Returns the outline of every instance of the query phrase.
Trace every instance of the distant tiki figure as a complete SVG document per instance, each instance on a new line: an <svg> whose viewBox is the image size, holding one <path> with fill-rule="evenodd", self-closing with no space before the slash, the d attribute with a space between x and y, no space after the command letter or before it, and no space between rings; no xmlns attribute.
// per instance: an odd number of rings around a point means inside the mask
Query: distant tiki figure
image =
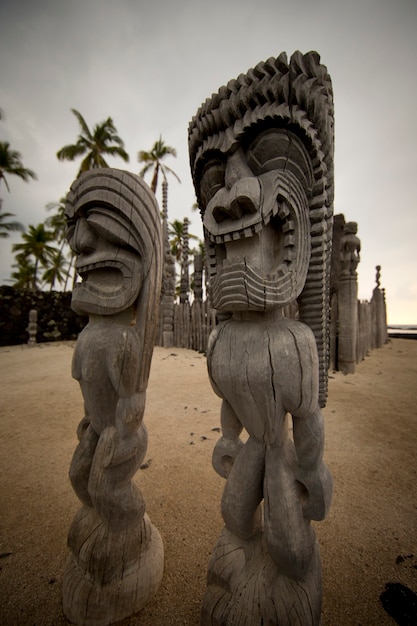
<svg viewBox="0 0 417 626"><path fill-rule="evenodd" d="M38 326L37 323L37 310L32 308L29 312L29 321L28 325L27 330L29 336L28 341L28 345L32 346L36 344L36 338Z"/></svg>
<svg viewBox="0 0 417 626"><path fill-rule="evenodd" d="M380 348L386 343L388 338L387 329L387 314L385 298L385 291L380 287L381 273L381 266L377 265L376 268L376 285L373 291L371 304L372 308L373 328L373 347Z"/></svg>
<svg viewBox="0 0 417 626"><path fill-rule="evenodd" d="M338 354L337 361L338 369L345 374L354 373L357 360L358 326L358 300L357 267L360 261L361 242L357 235L357 223L349 222L344 225L343 233L340 242L340 272L338 296Z"/></svg>
<svg viewBox="0 0 417 626"><path fill-rule="evenodd" d="M261 624L296 626L319 625L321 610L321 563L319 549L310 520L322 520L328 511L332 490L332 476L323 461L324 429L321 409L327 397L329 279L333 201L333 98L330 78L317 53L294 53L288 63L285 53L262 63L227 84L203 104L189 125L189 149L192 174L203 221L212 306L219 312L219 323L210 338L207 358L210 380L215 391L222 399L221 419L222 435L213 452L213 468L227 479L221 505L225 526L211 556L201 618L202 624L251 626ZM283 307L298 301L299 321L283 318ZM245 444L239 437L244 428L249 436ZM287 420L292 416L292 430Z"/></svg>
<svg viewBox="0 0 417 626"><path fill-rule="evenodd" d="M155 337L162 271L162 242L159 212L153 193L140 178L130 173L112 169L95 169L84 174L74 182L67 198L68 242L77 255L76 268L83 281L75 286L72 297L72 307L77 313L89 315L89 322L80 335L74 352L72 374L79 381L84 400L85 414L77 430L79 441L70 466L70 481L82 505L70 528L68 542L70 552L63 577L63 609L68 619L77 624L101 626L118 621L142 609L158 589L162 578L164 554L161 537L147 516L142 495L132 479L146 455L147 433L143 421L145 398Z"/></svg>

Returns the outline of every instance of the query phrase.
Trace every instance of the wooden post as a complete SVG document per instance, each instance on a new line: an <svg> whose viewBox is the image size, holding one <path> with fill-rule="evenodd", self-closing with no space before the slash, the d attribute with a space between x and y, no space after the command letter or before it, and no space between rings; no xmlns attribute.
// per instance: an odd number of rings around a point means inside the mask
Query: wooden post
<svg viewBox="0 0 417 626"><path fill-rule="evenodd" d="M354 372L357 360L358 322L358 312L357 297L358 293L357 278L357 266L360 260L360 241L357 235L357 223L350 222L345 224L340 246L341 271L338 298L338 369L346 374Z"/></svg>
<svg viewBox="0 0 417 626"><path fill-rule="evenodd" d="M171 348L174 344L174 310L175 288L175 259L171 252L169 241L168 228L168 208L167 204L168 190L168 184L165 178L162 183L163 199L163 229L164 265L161 296L162 338L162 346Z"/></svg>
<svg viewBox="0 0 417 626"><path fill-rule="evenodd" d="M181 268L180 296L180 303L183 304L190 302L188 296L190 286L189 285L189 270L188 265L189 243L188 229L189 221L186 216L183 221L182 249Z"/></svg>

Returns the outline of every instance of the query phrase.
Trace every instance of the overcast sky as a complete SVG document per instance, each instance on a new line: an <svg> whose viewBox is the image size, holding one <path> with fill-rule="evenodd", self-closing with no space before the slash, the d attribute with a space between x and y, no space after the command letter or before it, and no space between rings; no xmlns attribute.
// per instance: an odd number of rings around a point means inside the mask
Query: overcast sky
<svg viewBox="0 0 417 626"><path fill-rule="evenodd" d="M159 136L177 151L177 157L165 161L180 177L181 185L172 176L169 186L169 220L190 218L190 232L202 237L199 214L190 209L195 201L188 162L187 131L189 120L203 101L231 79L262 61L283 52L318 50L332 78L335 102L335 213L343 213L347 221L357 221L362 250L359 272L359 298L370 299L375 283L375 265L382 265L381 286L386 288L389 323L417 323L417 208L416 204L417 148L416 104L417 100L417 0L250 0L0 0L0 107L5 114L0 123L0 139L21 153L24 165L36 172L39 180L26 183L9 176L10 194L2 184L3 211L12 212L24 225L41 223L49 214L44 207L64 196L78 172L79 162L58 162L56 150L75 141L80 128L70 109L79 109L90 127L111 116L131 158L127 166L120 158L109 161L112 166L138 171L137 151L150 149ZM11 244L21 239L19 234L0 241L0 284L10 277L12 259Z"/></svg>

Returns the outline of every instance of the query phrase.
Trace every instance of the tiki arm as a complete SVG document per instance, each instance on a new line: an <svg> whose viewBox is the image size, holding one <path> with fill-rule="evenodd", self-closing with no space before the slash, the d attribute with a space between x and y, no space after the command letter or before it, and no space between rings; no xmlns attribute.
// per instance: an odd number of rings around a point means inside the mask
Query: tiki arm
<svg viewBox="0 0 417 626"><path fill-rule="evenodd" d="M332 478L329 470L322 460L324 444L324 423L321 411L318 405L318 364L316 343L312 332L304 325L300 323L290 326L299 360L299 367L293 371L298 373L298 379L293 375L294 391L286 400L286 410L292 415L293 423L293 437L298 460L298 467L296 473L296 479L305 487L308 496L303 506L303 514L306 519L320 520L324 518L329 508L332 494Z"/></svg>
<svg viewBox="0 0 417 626"><path fill-rule="evenodd" d="M220 476L227 478L236 457L243 444L239 437L242 430L242 425L229 403L223 399L221 409L221 418L222 436L215 445L212 458L213 467Z"/></svg>
<svg viewBox="0 0 417 626"><path fill-rule="evenodd" d="M122 340L108 359L108 374L111 382L119 397L116 406L114 424L108 447L105 464L106 466L120 464L133 456L146 442L146 431L142 421L144 412L146 392L137 390L141 357L138 337L134 331L123 329L122 334Z"/></svg>
<svg viewBox="0 0 417 626"><path fill-rule="evenodd" d="M324 519L330 506L333 482L331 474L328 468L322 461L324 442L324 428L323 417L319 407L311 415L302 417L293 416L293 433L298 462L298 466L295 478L307 489L308 497L303 509L304 518L319 520Z"/></svg>

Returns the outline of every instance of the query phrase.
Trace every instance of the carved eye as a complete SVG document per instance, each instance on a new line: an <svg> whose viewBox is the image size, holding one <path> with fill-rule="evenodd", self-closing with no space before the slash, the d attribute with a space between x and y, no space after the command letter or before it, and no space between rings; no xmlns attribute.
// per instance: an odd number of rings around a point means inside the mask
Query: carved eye
<svg viewBox="0 0 417 626"><path fill-rule="evenodd" d="M131 238L125 224L120 219L118 214L110 208L102 206L90 206L86 214L86 218L89 228L102 238L110 242L115 245L122 247L128 247L128 244Z"/></svg>
<svg viewBox="0 0 417 626"><path fill-rule="evenodd" d="M292 132L285 129L275 128L271 128L262 132L251 142L246 150L246 156L248 164L255 176L275 170L285 170L290 171L300 180L304 180L305 187L306 191L311 190L313 182L313 172L310 159L305 147L299 138Z"/></svg>
<svg viewBox="0 0 417 626"><path fill-rule="evenodd" d="M214 196L220 188L221 189L225 184L225 175L226 163L220 158L212 158L203 167L200 178L200 195L203 206L205 208L207 204Z"/></svg>
<svg viewBox="0 0 417 626"><path fill-rule="evenodd" d="M252 142L247 150L247 162L253 173L257 176L266 172L278 169L285 169L285 164L287 160L291 146L291 142L286 132L281 129L272 128L263 132L257 137Z"/></svg>
<svg viewBox="0 0 417 626"><path fill-rule="evenodd" d="M71 240L75 233L76 218L67 218L66 221L66 238L70 245Z"/></svg>

